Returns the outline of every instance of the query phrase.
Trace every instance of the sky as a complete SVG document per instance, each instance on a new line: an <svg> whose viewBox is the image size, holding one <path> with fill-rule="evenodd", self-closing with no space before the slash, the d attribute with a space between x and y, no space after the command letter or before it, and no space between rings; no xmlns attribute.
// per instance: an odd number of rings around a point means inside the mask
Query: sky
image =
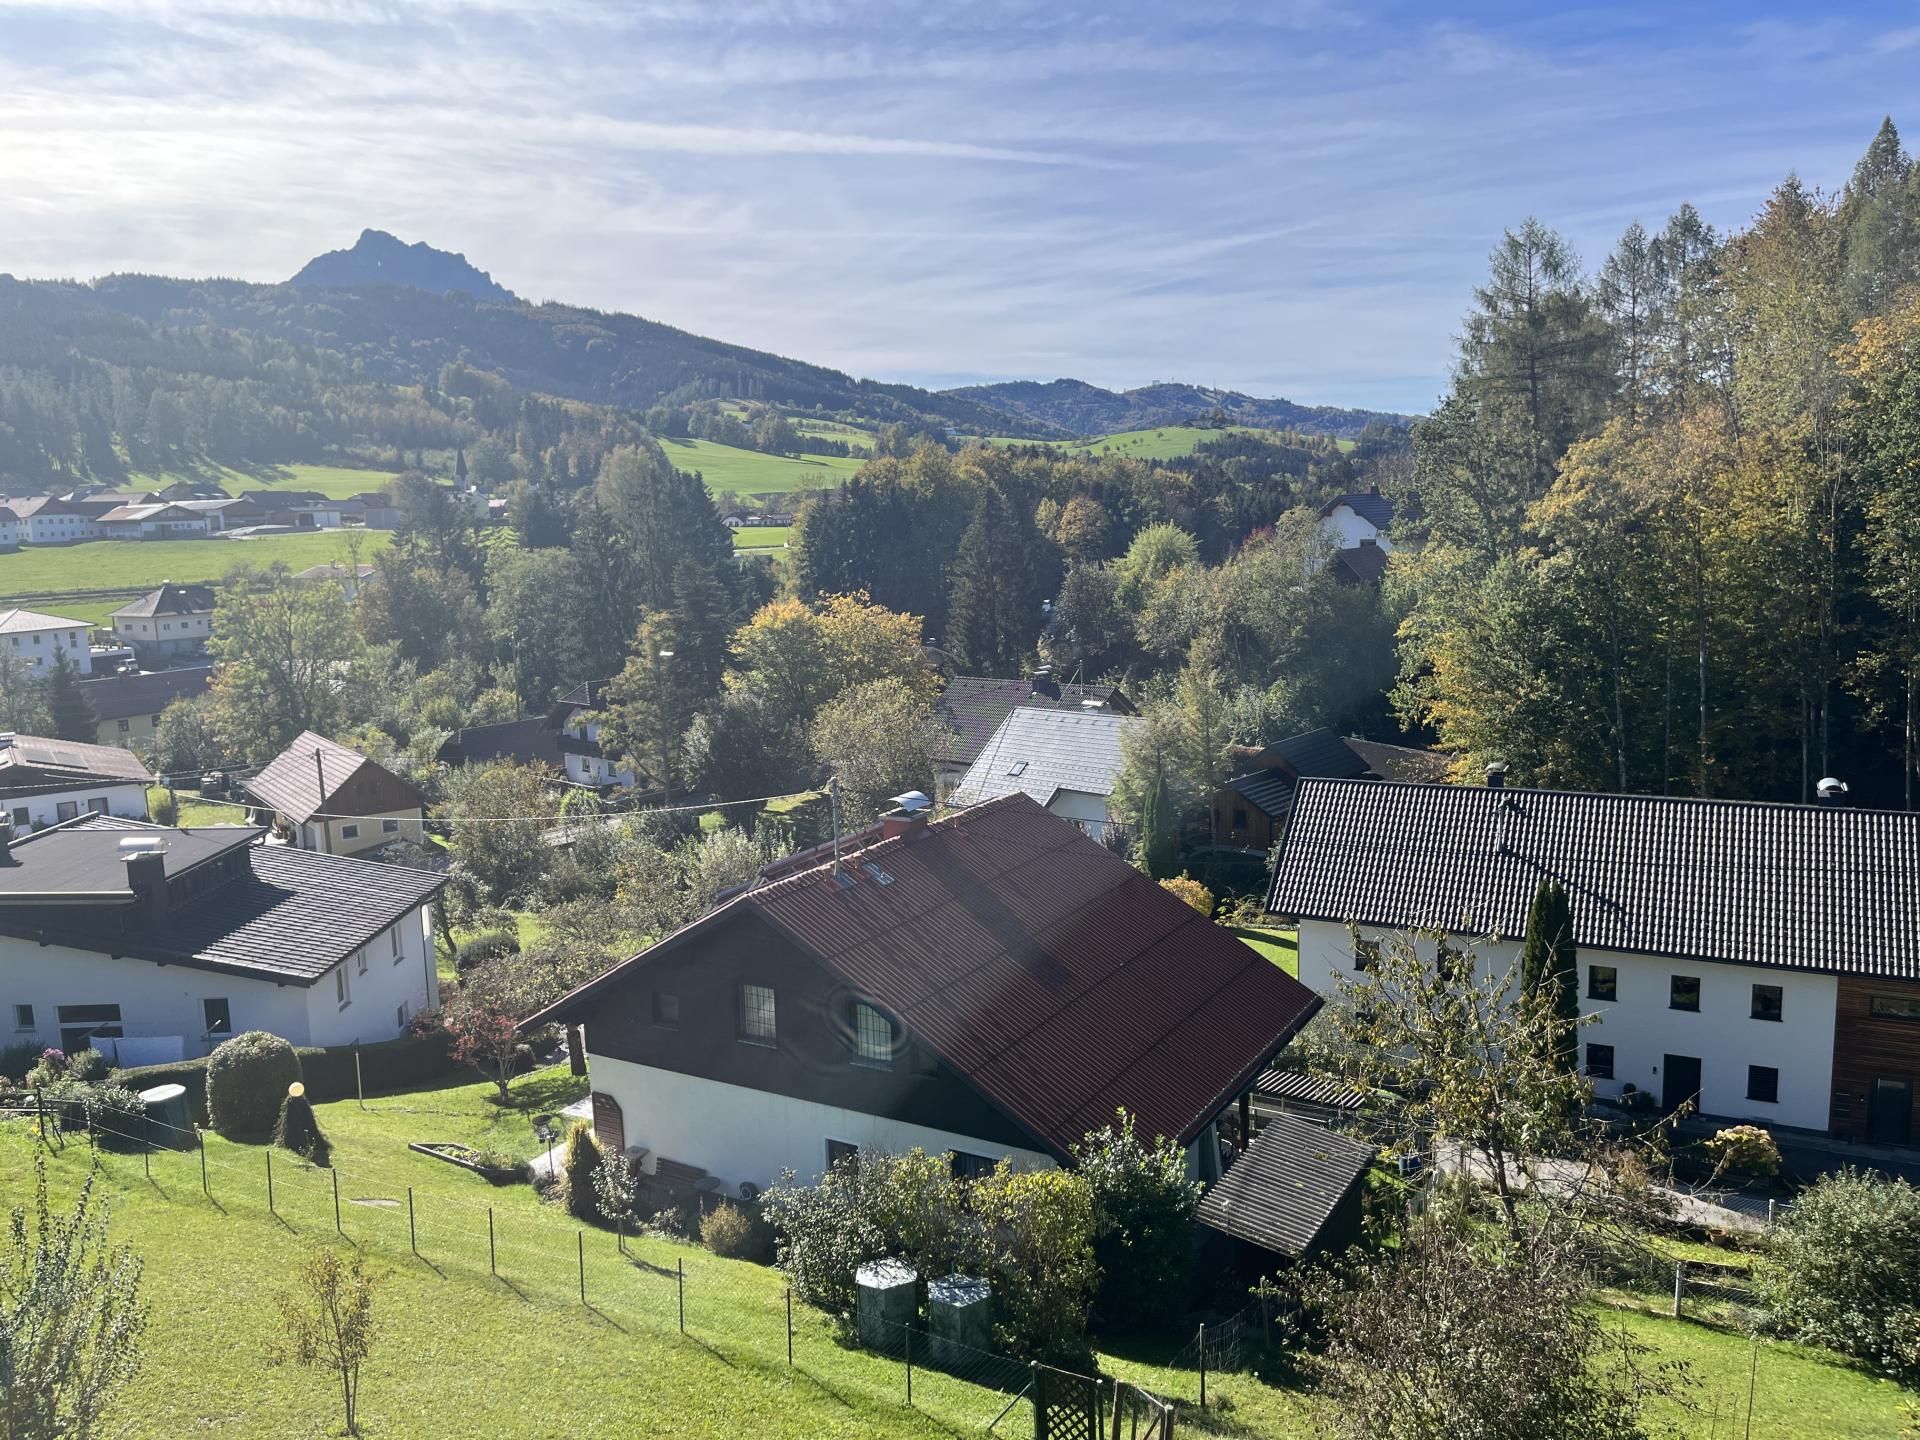
<svg viewBox="0 0 1920 1440"><path fill-rule="evenodd" d="M1920 5L1612 4L1555 10L1531 4L1171 3L1153 5L907 0L134 0L0 0L0 273L80 279L127 270L277 281L371 226L461 253L520 295L621 310L868 377L939 386L1069 376L1116 388L1173 379L1321 403L1421 412L1443 391L1461 317L1501 230L1535 214L1567 235L1593 269L1631 220L1655 226L1685 200L1722 228L1743 226L1787 173L1837 189L1887 112L1920 135Z"/></svg>

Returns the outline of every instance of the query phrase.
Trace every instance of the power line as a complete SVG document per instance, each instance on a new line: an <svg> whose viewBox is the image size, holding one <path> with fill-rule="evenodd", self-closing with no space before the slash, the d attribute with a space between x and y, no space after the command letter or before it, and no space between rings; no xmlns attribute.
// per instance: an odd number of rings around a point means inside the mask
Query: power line
<svg viewBox="0 0 1920 1440"><path fill-rule="evenodd" d="M752 798L672 806L651 806L636 810L592 815L573 815L441 816L428 818L450 825L478 823L514 823L537 822L561 824L610 820L633 816L685 813L701 813L732 807L764 804L783 799L793 799L817 795L817 790L803 790ZM270 804L211 799L202 797L196 803L247 809L271 809ZM359 820L373 818L363 814L315 812L306 818L310 820Z"/></svg>

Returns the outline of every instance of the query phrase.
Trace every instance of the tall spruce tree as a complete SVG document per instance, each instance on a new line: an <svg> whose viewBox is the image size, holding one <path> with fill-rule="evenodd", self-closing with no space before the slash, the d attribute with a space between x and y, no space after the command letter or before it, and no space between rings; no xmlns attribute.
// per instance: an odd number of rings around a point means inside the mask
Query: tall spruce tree
<svg viewBox="0 0 1920 1440"><path fill-rule="evenodd" d="M1142 830L1141 845L1142 862L1147 874L1156 881L1172 877L1177 867L1178 852L1173 801L1165 768L1163 763L1157 769L1152 783L1143 797L1140 821Z"/></svg>
<svg viewBox="0 0 1920 1440"><path fill-rule="evenodd" d="M97 718L91 704L80 687L78 673L63 648L55 651L55 662L48 673L46 697L55 736L62 739L81 742L93 742L97 737Z"/></svg>
<svg viewBox="0 0 1920 1440"><path fill-rule="evenodd" d="M1521 960L1521 981L1527 992L1548 994L1559 1022L1553 1038L1553 1054L1562 1067L1571 1072L1577 1067L1577 1024L1579 1019L1576 952L1573 941L1571 904L1567 892L1557 880L1543 879L1529 912Z"/></svg>

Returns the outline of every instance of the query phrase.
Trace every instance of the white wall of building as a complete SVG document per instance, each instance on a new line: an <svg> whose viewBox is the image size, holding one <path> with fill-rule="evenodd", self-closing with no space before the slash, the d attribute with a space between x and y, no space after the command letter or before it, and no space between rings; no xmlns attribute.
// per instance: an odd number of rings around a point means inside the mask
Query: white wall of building
<svg viewBox="0 0 1920 1440"><path fill-rule="evenodd" d="M18 830L23 828L22 811L26 816L25 825L41 828L94 811L132 819L148 819L146 786L136 783L111 782L10 796L0 802Z"/></svg>
<svg viewBox="0 0 1920 1440"><path fill-rule="evenodd" d="M0 643L8 643L31 672L39 673L54 668L56 652L64 650L77 674L91 674L90 627L79 621L54 627L31 630L16 630L0 637Z"/></svg>
<svg viewBox="0 0 1920 1440"><path fill-rule="evenodd" d="M148 617L114 616L114 634L128 643L136 645L202 645L211 635L212 612Z"/></svg>
<svg viewBox="0 0 1920 1440"><path fill-rule="evenodd" d="M97 520L90 516L81 514L39 513L28 517L25 523L25 541L30 544L49 544L70 543L101 538L104 532Z"/></svg>
<svg viewBox="0 0 1920 1440"><path fill-rule="evenodd" d="M1838 982L1834 975L1581 949L1578 956L1582 1013L1601 1017L1580 1031L1580 1045L1603 1044L1614 1047L1614 1077L1595 1081L1596 1093L1617 1097L1628 1083L1661 1098L1665 1056L1693 1056L1701 1061L1700 1108L1703 1114L1824 1131L1828 1128ZM1299 928L1299 979L1320 994L1332 994L1338 977L1352 974L1352 938L1347 926L1325 921L1302 921ZM1747 1099L1749 1065L1778 1069L1778 1102L1766 1103ZM1778 985L1783 992L1781 1021L1752 1019L1753 985ZM1701 986L1698 1012L1671 1009L1671 978L1675 975L1698 977ZM1505 969L1518 963L1519 941L1477 944L1480 963ZM1615 1002L1588 999L1592 965L1617 970ZM1385 932L1362 930L1375 939Z"/></svg>
<svg viewBox="0 0 1920 1440"><path fill-rule="evenodd" d="M1077 790L1059 789L1050 797L1046 809L1062 818L1077 822L1096 840L1104 840L1109 813L1108 796Z"/></svg>
<svg viewBox="0 0 1920 1440"><path fill-rule="evenodd" d="M361 854L401 840L420 841L423 833L421 810L416 808L373 815L327 820L313 820L296 827L296 843L299 848L338 855Z"/></svg>
<svg viewBox="0 0 1920 1440"><path fill-rule="evenodd" d="M1383 550L1390 551L1392 547L1387 535L1371 522L1345 504L1336 507L1320 521L1320 531L1331 540L1335 549L1353 549L1370 540L1374 541Z"/></svg>
<svg viewBox="0 0 1920 1440"><path fill-rule="evenodd" d="M20 542L20 525L18 520L9 512L0 516L0 550L9 550L17 547Z"/></svg>
<svg viewBox="0 0 1920 1440"><path fill-rule="evenodd" d="M427 914L423 907L398 922L402 954L395 959L388 931L367 946L367 974L359 975L355 958L348 960L350 1003L341 1009L331 973L310 988L232 972L201 969L0 937L0 1043L32 1042L43 1047L61 1044L60 1006L118 1005L121 1028L130 1043L129 1064L205 1056L227 1036L206 1034L205 1000L226 999L234 1033L255 1029L270 1031L299 1046L368 1043L396 1038L405 1023L398 1018L402 1006L409 1017L438 1003ZM32 1007L32 1026L23 1026L19 1006Z"/></svg>
<svg viewBox="0 0 1920 1440"><path fill-rule="evenodd" d="M564 757L566 775L572 782L598 787L616 785L629 789L637 783L632 768L617 764L613 759L567 752ZM600 726L596 723L582 723L575 721L564 726L564 733L576 739L597 745L600 741Z"/></svg>
<svg viewBox="0 0 1920 1440"><path fill-rule="evenodd" d="M868 1150L901 1153L916 1147L932 1155L955 1151L995 1159L1008 1155L1019 1169L1054 1169L1054 1159L1038 1151L1014 1150L987 1141L594 1054L589 1030L587 1044L593 1089L611 1096L621 1106L626 1146L649 1151L648 1169L661 1157L697 1166L721 1180L730 1194L745 1180L764 1188L788 1168L805 1181L817 1180L826 1168L826 1144L830 1138Z"/></svg>

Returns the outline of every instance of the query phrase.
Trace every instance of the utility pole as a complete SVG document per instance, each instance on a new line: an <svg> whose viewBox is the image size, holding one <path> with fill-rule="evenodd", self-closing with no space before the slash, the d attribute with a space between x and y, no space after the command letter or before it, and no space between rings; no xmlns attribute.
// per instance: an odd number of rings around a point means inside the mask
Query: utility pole
<svg viewBox="0 0 1920 1440"><path fill-rule="evenodd" d="M323 752L317 746L314 752L318 785L317 796L317 809L324 849L327 854L331 854L331 839L328 820L326 816L326 791L324 775Z"/></svg>

